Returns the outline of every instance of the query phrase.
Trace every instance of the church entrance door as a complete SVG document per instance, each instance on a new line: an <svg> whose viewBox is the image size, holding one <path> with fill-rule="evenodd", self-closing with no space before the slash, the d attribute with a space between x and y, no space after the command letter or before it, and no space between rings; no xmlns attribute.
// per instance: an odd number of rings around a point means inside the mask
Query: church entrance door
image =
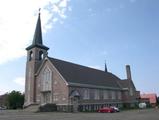
<svg viewBox="0 0 159 120"><path fill-rule="evenodd" d="M73 97L72 103L73 105L73 112L78 112L78 97Z"/></svg>
<svg viewBox="0 0 159 120"><path fill-rule="evenodd" d="M42 95L43 93L42 98L42 104L52 103L51 102L51 93L49 92L43 92Z"/></svg>

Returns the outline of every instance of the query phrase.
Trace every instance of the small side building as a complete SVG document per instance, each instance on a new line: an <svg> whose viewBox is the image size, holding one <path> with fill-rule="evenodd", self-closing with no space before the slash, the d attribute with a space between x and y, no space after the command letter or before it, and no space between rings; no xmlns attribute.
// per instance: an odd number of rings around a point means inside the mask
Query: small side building
<svg viewBox="0 0 159 120"><path fill-rule="evenodd" d="M4 95L0 95L0 107L4 108L5 107L7 106L7 102L8 94L2 94Z"/></svg>
<svg viewBox="0 0 159 120"><path fill-rule="evenodd" d="M148 101L146 103L150 104L152 108L153 107L156 107L157 103L157 95L154 93L149 93L145 94L141 94L140 98L141 96L141 100L139 101Z"/></svg>

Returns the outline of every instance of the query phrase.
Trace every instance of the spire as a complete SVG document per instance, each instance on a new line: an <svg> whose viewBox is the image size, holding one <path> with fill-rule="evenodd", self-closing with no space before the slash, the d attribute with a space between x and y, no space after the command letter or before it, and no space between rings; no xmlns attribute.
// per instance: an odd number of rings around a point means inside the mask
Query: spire
<svg viewBox="0 0 159 120"><path fill-rule="evenodd" d="M48 50L49 48L43 45L42 39L42 35L41 22L40 14L40 10L39 8L38 20L37 21L36 28L34 34L32 45L31 45L25 49L28 50L36 46L37 47L38 47Z"/></svg>
<svg viewBox="0 0 159 120"><path fill-rule="evenodd" d="M107 68L106 61L105 59L105 72L107 72Z"/></svg>
<svg viewBox="0 0 159 120"><path fill-rule="evenodd" d="M39 44L40 45L44 44L42 42L42 36L41 23L40 14L40 10L39 8L39 13L37 22L35 31L33 41L33 43L31 44L35 45Z"/></svg>

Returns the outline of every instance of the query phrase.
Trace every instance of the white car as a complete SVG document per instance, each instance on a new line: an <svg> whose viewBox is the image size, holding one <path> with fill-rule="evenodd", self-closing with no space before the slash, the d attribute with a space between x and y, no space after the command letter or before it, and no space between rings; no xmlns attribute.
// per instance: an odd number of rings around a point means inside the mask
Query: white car
<svg viewBox="0 0 159 120"><path fill-rule="evenodd" d="M6 107L1 107L0 105L0 110L6 110Z"/></svg>
<svg viewBox="0 0 159 120"><path fill-rule="evenodd" d="M113 108L115 112L120 112L119 108L115 106L111 106L110 108Z"/></svg>
<svg viewBox="0 0 159 120"><path fill-rule="evenodd" d="M139 108L142 109L146 108L146 103L139 103Z"/></svg>

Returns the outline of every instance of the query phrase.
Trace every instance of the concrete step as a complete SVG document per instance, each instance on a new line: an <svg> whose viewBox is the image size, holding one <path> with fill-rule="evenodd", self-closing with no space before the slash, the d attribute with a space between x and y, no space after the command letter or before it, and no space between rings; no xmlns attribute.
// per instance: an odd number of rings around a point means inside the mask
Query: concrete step
<svg viewBox="0 0 159 120"><path fill-rule="evenodd" d="M33 104L31 105L30 105L23 109L24 111L33 112L38 112L39 110L39 105L37 104Z"/></svg>

